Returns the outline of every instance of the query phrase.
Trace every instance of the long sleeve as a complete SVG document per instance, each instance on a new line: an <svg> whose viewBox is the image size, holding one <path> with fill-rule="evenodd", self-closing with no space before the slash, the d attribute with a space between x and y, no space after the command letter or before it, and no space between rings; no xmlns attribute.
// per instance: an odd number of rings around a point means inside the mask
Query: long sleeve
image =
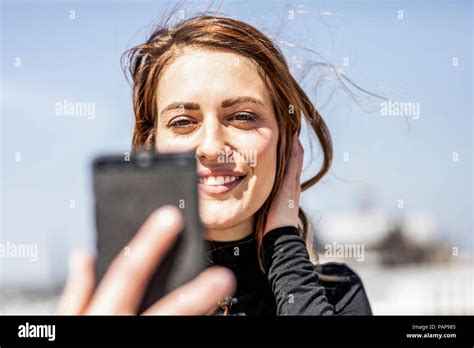
<svg viewBox="0 0 474 348"><path fill-rule="evenodd" d="M306 246L297 229L291 226L285 226L273 230L267 233L263 239L263 254L265 269L266 273L276 299L277 309L277 315L334 315L334 308L327 300L324 287L319 284L317 275L313 265L309 258Z"/></svg>

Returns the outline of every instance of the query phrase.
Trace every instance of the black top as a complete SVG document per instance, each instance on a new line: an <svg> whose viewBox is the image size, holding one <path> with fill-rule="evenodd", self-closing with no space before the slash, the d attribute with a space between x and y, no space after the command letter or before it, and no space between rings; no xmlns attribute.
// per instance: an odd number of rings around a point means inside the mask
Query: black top
<svg viewBox="0 0 474 348"><path fill-rule="evenodd" d="M366 294L360 278L345 264L333 262L316 266L310 261L306 246L298 231L295 227L288 226L275 229L267 233L263 239L263 257L265 272L261 270L258 261L256 239L253 234L240 240L228 242L204 241L209 266L216 265L228 267L234 272L237 282L237 288L233 299L228 302L228 314L239 315L371 315L372 311ZM318 274L333 276L323 280Z"/></svg>

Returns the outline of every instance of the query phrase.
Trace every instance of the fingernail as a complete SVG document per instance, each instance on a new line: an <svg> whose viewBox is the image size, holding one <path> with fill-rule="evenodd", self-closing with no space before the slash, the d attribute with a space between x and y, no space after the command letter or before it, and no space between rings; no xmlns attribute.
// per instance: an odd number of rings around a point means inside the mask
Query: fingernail
<svg viewBox="0 0 474 348"><path fill-rule="evenodd" d="M168 227L169 227L176 223L180 221L180 213L178 209L176 207L172 206L167 206L160 208L160 209L158 217L158 220L161 226Z"/></svg>

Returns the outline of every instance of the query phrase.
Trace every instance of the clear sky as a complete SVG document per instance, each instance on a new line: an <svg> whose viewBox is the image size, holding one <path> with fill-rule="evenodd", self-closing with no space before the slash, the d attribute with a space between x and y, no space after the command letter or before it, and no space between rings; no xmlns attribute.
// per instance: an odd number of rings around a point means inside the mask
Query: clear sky
<svg viewBox="0 0 474 348"><path fill-rule="evenodd" d="M284 52L297 77L308 62L326 61L336 66L361 87L393 101L412 102L419 106L419 118L409 117L409 128L404 117L381 115L380 100L358 93L363 109L344 91L327 69L314 70L302 83L312 97L317 78L327 77L316 102L333 136L335 160L331 172L320 185L303 194L304 205L314 216L355 211L363 193L369 193L375 207L396 216L422 211L432 215L444 240L462 249L473 249L473 207L472 82L473 10L471 1L240 1L215 2L211 8L254 25L272 37ZM89 169L92 156L102 152L126 152L129 148L133 124L130 89L120 68L120 56L125 49L143 41L153 25L170 6L168 1L1 1L1 238L3 243L38 243L40 256L37 262L26 264L20 260L1 260L0 275L6 281L24 282L41 280L45 285L64 274L69 249L79 246L91 246L93 242L93 210ZM65 101L95 103L95 117L57 115L56 104ZM185 19L207 8L210 1L188 1L182 7ZM317 165L318 156L313 160L305 159L305 176ZM405 207L401 211L397 206L398 199L403 199ZM328 103L323 102L335 88L335 93ZM453 161L453 152L458 152L458 161ZM350 159L344 162L345 151Z"/></svg>

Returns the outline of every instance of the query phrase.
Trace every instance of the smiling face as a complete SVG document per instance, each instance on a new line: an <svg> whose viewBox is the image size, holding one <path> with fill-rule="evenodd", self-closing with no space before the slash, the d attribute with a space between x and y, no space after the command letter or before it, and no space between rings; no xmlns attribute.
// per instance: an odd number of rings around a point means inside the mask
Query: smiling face
<svg viewBox="0 0 474 348"><path fill-rule="evenodd" d="M277 148L279 132L270 94L254 63L248 59L230 51L197 48L187 48L162 72L157 89L157 105L158 115L156 135L156 149L160 152L194 151L198 158L200 213L203 224L208 233L207 238L214 240L236 240L244 237L253 231L254 215L269 196L275 180Z"/></svg>

